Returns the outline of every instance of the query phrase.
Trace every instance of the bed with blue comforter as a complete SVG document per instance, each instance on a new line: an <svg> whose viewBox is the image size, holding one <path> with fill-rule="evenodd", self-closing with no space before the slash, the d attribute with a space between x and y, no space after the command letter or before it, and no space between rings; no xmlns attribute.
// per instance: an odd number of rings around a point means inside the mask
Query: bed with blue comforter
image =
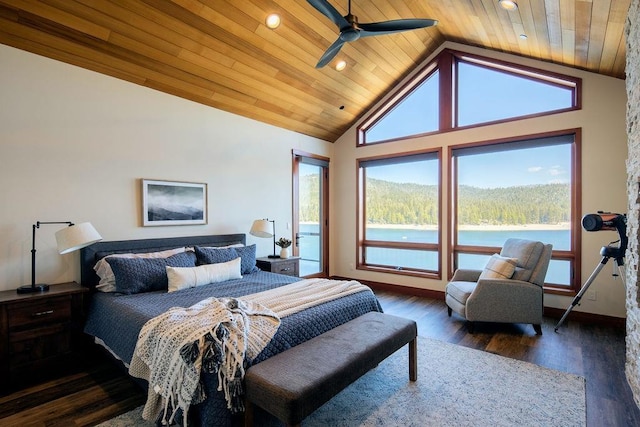
<svg viewBox="0 0 640 427"><path fill-rule="evenodd" d="M159 253L174 248L185 247L190 255L180 255L178 263L182 269L186 258L192 259L198 265L204 261L191 255L192 247L205 248L239 247L243 265L242 278L234 278L200 286L186 288L171 292L157 283L146 290L147 264L153 264L153 268L163 267L169 257L149 260L141 259L112 261L112 257L107 258L112 266L116 282L120 279L133 283L134 293L124 283L108 292L97 291L92 293L85 329L86 333L96 338L96 342L104 346L117 358L127 365L131 362L140 330L146 322L173 307L189 307L207 298L232 297L236 298L283 286L301 279L262 271L255 268L255 254L251 260L251 247L245 246L245 234L222 235L109 242L101 242L84 249L81 253L82 283L94 290L100 286L101 278L96 273L95 267L100 260L110 255ZM251 363L256 363L312 338L369 311L381 311L381 306L372 292L360 292L317 305L283 318L274 337ZM221 392L217 390L217 375L204 373L202 378L207 400L189 409L189 424L206 426L231 425L234 419ZM223 259L234 250L225 249L218 251L213 249L208 252ZM124 275L122 265L133 270ZM209 262L218 260L207 258Z"/></svg>

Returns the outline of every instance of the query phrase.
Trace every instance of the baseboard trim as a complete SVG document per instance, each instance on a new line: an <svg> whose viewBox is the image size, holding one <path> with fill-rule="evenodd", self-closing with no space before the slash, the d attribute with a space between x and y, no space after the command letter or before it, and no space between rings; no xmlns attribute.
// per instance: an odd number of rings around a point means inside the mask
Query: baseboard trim
<svg viewBox="0 0 640 427"><path fill-rule="evenodd" d="M626 318L622 318L598 314L581 312L572 310L565 321L574 321L582 323L603 325L604 326L609 326L619 328L626 329ZM566 309L562 309L550 307L544 307L543 316L560 319L565 313Z"/></svg>
<svg viewBox="0 0 640 427"><path fill-rule="evenodd" d="M412 287L381 282L372 281L349 278L350 277L332 276L331 279L342 280L355 280L368 286L375 290L388 291L409 295L430 298L445 301L445 293L441 291L432 290Z"/></svg>
<svg viewBox="0 0 640 427"><path fill-rule="evenodd" d="M356 280L376 290L395 292L403 294L428 298L445 301L445 293L441 291L432 290L373 281L363 280L339 276L331 276L332 279L341 280ZM576 311L572 311L564 322L572 321L589 324L589 323L626 329L626 318L622 318L597 314ZM546 317L560 319L566 310L552 307L545 307L543 314Z"/></svg>

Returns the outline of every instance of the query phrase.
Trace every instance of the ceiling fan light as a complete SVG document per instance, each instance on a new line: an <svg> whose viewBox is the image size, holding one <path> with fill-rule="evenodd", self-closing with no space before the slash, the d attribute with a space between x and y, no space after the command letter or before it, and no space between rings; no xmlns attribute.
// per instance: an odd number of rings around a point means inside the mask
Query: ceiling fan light
<svg viewBox="0 0 640 427"><path fill-rule="evenodd" d="M275 29L278 28L281 22L281 19L279 15L274 13L275 14L271 14L266 17L265 22L266 26L271 29Z"/></svg>
<svg viewBox="0 0 640 427"><path fill-rule="evenodd" d="M498 0L499 4L503 9L511 11L519 9L518 8L518 6L515 0Z"/></svg>
<svg viewBox="0 0 640 427"><path fill-rule="evenodd" d="M346 67L347 63L345 62L347 61L341 60L336 63L335 68L338 71L343 71Z"/></svg>

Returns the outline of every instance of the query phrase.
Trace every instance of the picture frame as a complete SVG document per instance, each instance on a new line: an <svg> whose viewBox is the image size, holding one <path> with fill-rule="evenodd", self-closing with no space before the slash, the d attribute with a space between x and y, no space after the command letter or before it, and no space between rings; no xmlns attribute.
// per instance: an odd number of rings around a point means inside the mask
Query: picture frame
<svg viewBox="0 0 640 427"><path fill-rule="evenodd" d="M207 224L207 183L202 183L142 179L142 226L201 225Z"/></svg>

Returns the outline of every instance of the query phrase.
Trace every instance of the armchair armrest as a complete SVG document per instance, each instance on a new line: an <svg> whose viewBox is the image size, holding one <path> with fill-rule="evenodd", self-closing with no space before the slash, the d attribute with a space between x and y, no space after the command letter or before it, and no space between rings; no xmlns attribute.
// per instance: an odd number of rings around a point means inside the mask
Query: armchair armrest
<svg viewBox="0 0 640 427"><path fill-rule="evenodd" d="M489 321L540 324L542 317L543 291L542 287L529 282L510 279L483 279L478 281L475 289L468 299L466 305L466 312L468 320L475 321Z"/></svg>
<svg viewBox="0 0 640 427"><path fill-rule="evenodd" d="M459 269L455 271L451 281L477 282L482 271L480 270L463 269Z"/></svg>
<svg viewBox="0 0 640 427"><path fill-rule="evenodd" d="M511 279L503 279L494 278L490 279L478 279L474 293L498 293L502 294L507 293L514 294L521 293L533 292L537 293L541 291L542 287L530 282Z"/></svg>

